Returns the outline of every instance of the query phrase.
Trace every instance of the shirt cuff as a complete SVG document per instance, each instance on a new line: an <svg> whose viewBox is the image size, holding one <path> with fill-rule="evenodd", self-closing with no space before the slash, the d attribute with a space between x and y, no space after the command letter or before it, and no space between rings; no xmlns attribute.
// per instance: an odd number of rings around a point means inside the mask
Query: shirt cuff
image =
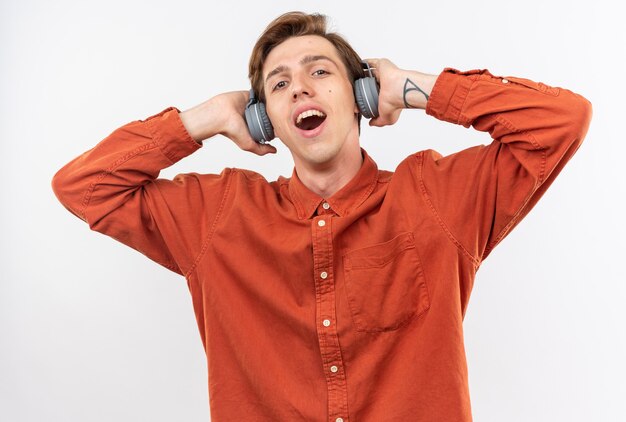
<svg viewBox="0 0 626 422"><path fill-rule="evenodd" d="M462 124L469 127L469 122L462 121L461 113L465 100L473 84L477 80L484 74L492 76L487 69L477 69L463 72L453 68L445 68L439 76L436 81L426 107L426 114L431 115L437 119L456 124Z"/></svg>
<svg viewBox="0 0 626 422"><path fill-rule="evenodd" d="M172 163L176 162L198 150L202 145L194 140L190 135L184 126L179 116L180 110L175 107L168 107L168 108L144 120L153 139L158 142L160 148L163 153Z"/></svg>

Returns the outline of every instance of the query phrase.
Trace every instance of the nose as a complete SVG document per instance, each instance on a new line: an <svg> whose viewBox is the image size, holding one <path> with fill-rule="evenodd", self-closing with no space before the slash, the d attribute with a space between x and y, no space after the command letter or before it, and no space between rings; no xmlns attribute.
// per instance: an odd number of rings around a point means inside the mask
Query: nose
<svg viewBox="0 0 626 422"><path fill-rule="evenodd" d="M313 88L304 78L300 77L298 78L294 78L291 85L292 89L292 98L295 102L299 97L306 96L310 97L310 96L314 95Z"/></svg>

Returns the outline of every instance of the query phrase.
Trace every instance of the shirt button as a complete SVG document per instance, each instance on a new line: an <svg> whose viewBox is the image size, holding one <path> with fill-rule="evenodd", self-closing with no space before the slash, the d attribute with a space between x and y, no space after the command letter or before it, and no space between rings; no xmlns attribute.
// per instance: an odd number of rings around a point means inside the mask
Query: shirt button
<svg viewBox="0 0 626 422"><path fill-rule="evenodd" d="M327 202L324 202L322 205L323 208L327 210L331 207L330 206Z"/></svg>
<svg viewBox="0 0 626 422"><path fill-rule="evenodd" d="M338 367L333 365L333 366L330 367L330 371L334 373L336 373L338 371Z"/></svg>
<svg viewBox="0 0 626 422"><path fill-rule="evenodd" d="M325 226L326 222L323 220L319 220L318 222L318 226L322 227Z"/></svg>
<svg viewBox="0 0 626 422"><path fill-rule="evenodd" d="M343 418L339 417L340 418L336 418L335 422L343 422Z"/></svg>
<svg viewBox="0 0 626 422"><path fill-rule="evenodd" d="M508 80L503 78L502 81L502 83L508 83L509 81Z"/></svg>
<svg viewBox="0 0 626 422"><path fill-rule="evenodd" d="M325 272L321 272L320 276L322 279L326 279L328 277L328 273L324 271Z"/></svg>
<svg viewBox="0 0 626 422"><path fill-rule="evenodd" d="M330 320L326 319L323 321L323 325L326 327L330 326L331 322Z"/></svg>

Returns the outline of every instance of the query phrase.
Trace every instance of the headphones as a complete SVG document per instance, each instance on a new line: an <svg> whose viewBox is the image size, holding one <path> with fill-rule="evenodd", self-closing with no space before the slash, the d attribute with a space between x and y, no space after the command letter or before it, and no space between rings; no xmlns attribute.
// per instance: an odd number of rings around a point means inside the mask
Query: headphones
<svg viewBox="0 0 626 422"><path fill-rule="evenodd" d="M247 104L245 110L245 118L250 134L255 141L261 144L266 144L275 137L273 128L266 111L265 104L256 99L253 89L251 89L249 102ZM364 117L370 119L378 116L378 96L379 90L375 78L372 73L372 70L367 62L361 62L364 70L370 75L354 81L354 93L356 102L360 112Z"/></svg>

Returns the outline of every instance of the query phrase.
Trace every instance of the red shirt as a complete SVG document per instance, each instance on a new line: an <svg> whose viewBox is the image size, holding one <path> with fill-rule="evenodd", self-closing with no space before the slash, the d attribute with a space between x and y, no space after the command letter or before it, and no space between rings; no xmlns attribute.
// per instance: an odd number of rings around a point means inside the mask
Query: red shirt
<svg viewBox="0 0 626 422"><path fill-rule="evenodd" d="M208 363L211 416L213 421L471 421L471 415L462 323L478 267L494 247L528 213L581 144L591 119L591 104L573 92L520 78L492 76L486 69L461 72L447 67L437 79L425 112L441 120L488 132L494 141L444 157L431 149L408 156L393 172L380 170L364 150L364 162L357 175L331 198L321 198L303 185L294 170L292 177L269 182L253 171L229 168L218 174L182 174L172 180L158 179L159 171L201 148L184 129L176 109L170 108L145 120L128 123L57 172L52 184L61 203L96 230L119 240L187 279Z"/></svg>

